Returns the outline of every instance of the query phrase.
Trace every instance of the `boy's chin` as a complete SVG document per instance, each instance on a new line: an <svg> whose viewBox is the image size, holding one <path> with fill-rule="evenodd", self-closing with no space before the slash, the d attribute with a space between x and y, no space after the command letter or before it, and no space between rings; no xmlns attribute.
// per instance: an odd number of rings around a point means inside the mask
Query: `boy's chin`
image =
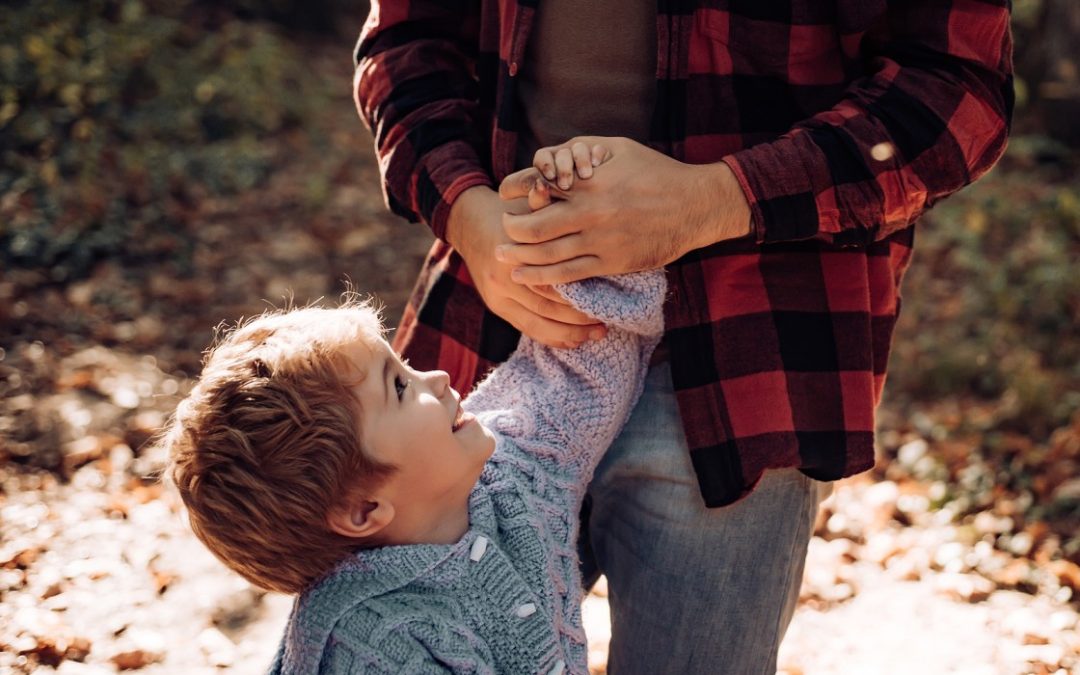
<svg viewBox="0 0 1080 675"><path fill-rule="evenodd" d="M478 431L483 435L486 444L484 454L485 458L490 457L494 452L496 445L496 438L494 433L489 429L478 421L475 423L479 427Z"/></svg>

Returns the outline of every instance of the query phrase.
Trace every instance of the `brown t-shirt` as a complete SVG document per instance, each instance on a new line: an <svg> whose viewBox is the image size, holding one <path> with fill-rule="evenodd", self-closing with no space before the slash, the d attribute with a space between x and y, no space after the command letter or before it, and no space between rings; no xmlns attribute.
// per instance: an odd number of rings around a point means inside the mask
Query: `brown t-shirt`
<svg viewBox="0 0 1080 675"><path fill-rule="evenodd" d="M643 142L647 138L654 106L656 79L656 2L605 0L545 0L540 2L519 75L518 92L526 123L520 138L517 156L518 169L531 165L533 155L538 148L563 142L577 135L625 136Z"/></svg>

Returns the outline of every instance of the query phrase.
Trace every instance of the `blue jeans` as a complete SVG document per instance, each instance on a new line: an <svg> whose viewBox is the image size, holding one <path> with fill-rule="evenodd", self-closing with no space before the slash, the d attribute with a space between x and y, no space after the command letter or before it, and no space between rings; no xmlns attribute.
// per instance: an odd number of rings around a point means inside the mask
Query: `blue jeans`
<svg viewBox="0 0 1080 675"><path fill-rule="evenodd" d="M624 430L602 460L591 483L583 516L581 547L583 574L590 585L601 572L607 576L613 626L607 671L612 675L665 673L722 675L775 674L778 647L796 606L808 546L817 509L828 488L794 469L768 472L747 498L725 508L705 509L692 468L672 386L669 365L662 362L650 369L643 395Z"/></svg>

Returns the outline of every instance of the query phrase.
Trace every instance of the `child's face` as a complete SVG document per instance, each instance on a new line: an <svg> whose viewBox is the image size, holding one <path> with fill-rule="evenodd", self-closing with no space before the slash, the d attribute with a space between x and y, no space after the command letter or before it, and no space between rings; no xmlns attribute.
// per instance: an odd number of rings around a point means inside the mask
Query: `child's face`
<svg viewBox="0 0 1080 675"><path fill-rule="evenodd" d="M460 395L449 386L449 376L443 371L419 372L408 367L382 338L376 340L358 340L346 348L345 353L363 373L363 379L354 389L360 399L363 446L373 459L394 465L398 468L378 491L387 493L398 509L432 509L466 500L495 446L495 437L474 417L460 409Z"/></svg>

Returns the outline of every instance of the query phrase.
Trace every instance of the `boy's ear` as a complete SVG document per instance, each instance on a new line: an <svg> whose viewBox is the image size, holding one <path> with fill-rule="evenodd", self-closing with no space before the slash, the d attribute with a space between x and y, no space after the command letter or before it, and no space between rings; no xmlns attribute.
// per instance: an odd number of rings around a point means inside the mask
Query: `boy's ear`
<svg viewBox="0 0 1080 675"><path fill-rule="evenodd" d="M393 520L395 513L393 505L387 500L375 497L367 498L358 497L348 500L345 504L331 510L327 517L327 523L331 530L342 536L353 538L368 538L383 530Z"/></svg>

